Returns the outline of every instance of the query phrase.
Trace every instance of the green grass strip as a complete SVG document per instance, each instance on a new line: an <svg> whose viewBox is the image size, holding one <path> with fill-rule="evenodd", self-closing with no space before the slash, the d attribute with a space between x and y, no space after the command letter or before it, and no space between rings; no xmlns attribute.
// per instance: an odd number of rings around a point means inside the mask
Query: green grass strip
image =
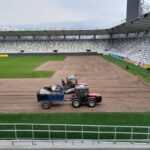
<svg viewBox="0 0 150 150"><path fill-rule="evenodd" d="M0 114L0 123L35 123L54 124L80 124L99 125L122 125L141 126L150 126L150 112L145 112L147 113L54 113L46 114L48 113L36 114Z"/></svg>
<svg viewBox="0 0 150 150"><path fill-rule="evenodd" d="M147 83L150 83L150 75L145 68L139 67L131 63L115 58L111 56L105 55L107 56L100 56L103 58L108 61L113 63L114 64L115 64L121 68L129 72L136 76L141 80ZM129 67L128 71L126 68L127 65Z"/></svg>
<svg viewBox="0 0 150 150"><path fill-rule="evenodd" d="M65 56L10 56L7 58L0 58L0 78L43 78L50 77L55 73L52 71L34 71L37 67L44 63L48 61L61 61L65 59Z"/></svg>

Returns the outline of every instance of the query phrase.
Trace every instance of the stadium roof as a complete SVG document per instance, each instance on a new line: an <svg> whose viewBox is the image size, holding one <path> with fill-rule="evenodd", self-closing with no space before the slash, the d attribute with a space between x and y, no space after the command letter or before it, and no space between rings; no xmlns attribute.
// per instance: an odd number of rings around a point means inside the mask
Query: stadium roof
<svg viewBox="0 0 150 150"><path fill-rule="evenodd" d="M65 36L63 35L71 36L88 35L104 35L108 34L108 30L36 30L38 31L34 30L36 31L33 30L29 31L31 30L27 31L28 30L24 31L0 31L0 36Z"/></svg>
<svg viewBox="0 0 150 150"><path fill-rule="evenodd" d="M150 13L145 14L143 17L137 19L130 22L127 22L122 24L110 29L111 34L121 34L126 33L124 34L129 33L136 33L145 31L149 31L150 29Z"/></svg>
<svg viewBox="0 0 150 150"><path fill-rule="evenodd" d="M69 36L89 35L87 36L94 35L100 35L123 34L132 33L136 33L144 31L149 31L150 29L150 13L147 13L142 17L130 22L127 22L110 29L106 29L98 30L100 29L94 30L24 30L16 31L18 30L10 31L0 31L0 36L66 36L64 35Z"/></svg>

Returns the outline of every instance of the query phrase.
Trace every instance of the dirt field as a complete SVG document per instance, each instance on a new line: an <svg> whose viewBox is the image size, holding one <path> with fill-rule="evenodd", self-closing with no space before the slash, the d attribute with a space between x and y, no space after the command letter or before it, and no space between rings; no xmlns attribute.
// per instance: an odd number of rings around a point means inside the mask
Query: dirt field
<svg viewBox="0 0 150 150"><path fill-rule="evenodd" d="M36 69L39 70L52 70L56 71L55 75L50 79L1 79L0 82L1 87L0 92L0 112L7 113L17 113L24 112L28 113L33 112L141 112L150 111L150 88L142 83L137 78L116 66L104 60L98 56L83 56L79 57L75 56L76 57L68 57L62 62L48 62ZM88 108L87 106L83 106L77 109L71 107L71 103L68 99L63 104L59 105L52 106L49 110L43 110L36 100L36 93L39 88L44 86L51 85L59 84L61 79L66 77L66 75L76 74L79 78L79 82L85 82L89 85L91 92L101 93L103 97L103 101L102 104L98 105L94 108ZM66 100L67 99L70 96L66 96Z"/></svg>

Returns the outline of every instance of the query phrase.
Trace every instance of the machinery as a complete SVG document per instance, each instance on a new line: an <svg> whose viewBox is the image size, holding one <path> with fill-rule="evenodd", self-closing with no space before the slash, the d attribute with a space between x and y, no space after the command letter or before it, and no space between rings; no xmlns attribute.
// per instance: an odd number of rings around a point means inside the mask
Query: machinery
<svg viewBox="0 0 150 150"><path fill-rule="evenodd" d="M37 93L37 100L40 104L41 103L43 109L48 109L53 104L59 104L64 102L64 95L66 91L66 93L70 93L74 92L75 93L71 96L72 106L75 108L77 108L84 104L88 105L90 107L95 107L98 103L102 102L102 96L99 94L90 93L89 89L85 83L78 83L77 81L77 77L75 76L69 76L71 77L67 77L67 81L66 84L62 79L62 83L63 87L59 85L47 87L41 88Z"/></svg>
<svg viewBox="0 0 150 150"><path fill-rule="evenodd" d="M64 99L64 91L58 84L57 86L47 87L45 87L41 89L37 92L37 101L41 103L43 109L49 109L51 105L52 104L63 103Z"/></svg>
<svg viewBox="0 0 150 150"><path fill-rule="evenodd" d="M53 86L51 87L47 87L40 89L37 93L37 101L42 104L41 105L43 109L49 109L52 104L59 104L64 102L64 90L59 86ZM98 103L102 102L102 96L99 94L90 93L89 90L90 89L86 86L77 86L79 87L75 87L75 93L71 98L72 102L72 106L75 108L77 108L84 104L88 105L90 107L95 107Z"/></svg>
<svg viewBox="0 0 150 150"><path fill-rule="evenodd" d="M74 75L70 75L72 76L68 76L66 79L66 83L62 78L62 86L64 90L65 94L74 93L75 91L75 87L82 86L87 86L87 84L85 83L78 83L78 78Z"/></svg>
<svg viewBox="0 0 150 150"><path fill-rule="evenodd" d="M89 106L90 107L95 107L96 105L97 104L101 102L102 102L102 96L99 94L90 93L89 90L90 89L86 86L80 86L75 88L75 93L72 97L72 105L74 108L78 108L79 107L83 104L85 104Z"/></svg>

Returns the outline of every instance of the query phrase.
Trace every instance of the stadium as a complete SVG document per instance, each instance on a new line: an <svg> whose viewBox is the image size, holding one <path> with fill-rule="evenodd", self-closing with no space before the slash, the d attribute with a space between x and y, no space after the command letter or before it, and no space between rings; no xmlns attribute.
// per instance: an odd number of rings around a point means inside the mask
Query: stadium
<svg viewBox="0 0 150 150"><path fill-rule="evenodd" d="M150 120L149 122L150 110L150 14L149 12L139 16L132 16L134 13L129 13L129 20L115 27L107 29L96 29L89 30L85 29L45 30L0 30L0 83L1 87L0 94L0 140L7 140L15 142L21 140L30 140L35 143L38 140L59 140L66 139L84 140L88 140L112 142L131 142L150 143ZM85 106L76 109L72 107L70 100L70 95L65 95L65 101L61 104L54 104L50 109L44 110L37 102L37 91L44 86L59 85L62 79L70 75L76 75L81 82L86 82L89 87L90 91L101 94L103 98L102 103L92 108ZM140 2L139 0L135 0L134 4ZM131 6L128 6L129 11ZM140 5L138 5L138 12Z"/></svg>

